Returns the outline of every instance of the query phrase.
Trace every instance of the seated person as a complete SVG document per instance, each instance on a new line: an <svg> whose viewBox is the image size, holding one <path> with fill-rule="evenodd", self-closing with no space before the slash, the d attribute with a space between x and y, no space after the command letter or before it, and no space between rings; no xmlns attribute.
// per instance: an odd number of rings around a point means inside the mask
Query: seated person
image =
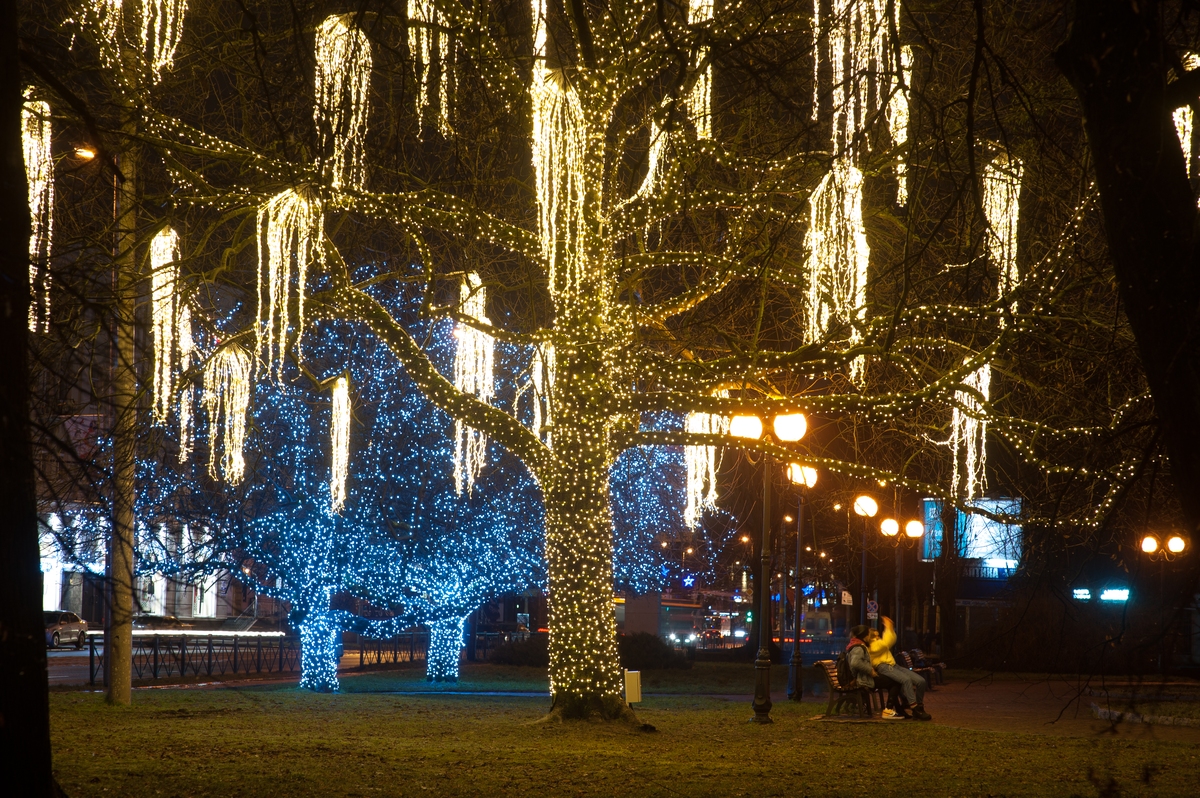
<svg viewBox="0 0 1200 798"><path fill-rule="evenodd" d="M848 664L855 678L856 686L869 691L876 689L875 680L876 672L871 666L868 645L868 637L871 629L864 625L857 625L851 628L851 637L845 649Z"/></svg>
<svg viewBox="0 0 1200 798"><path fill-rule="evenodd" d="M884 631L882 637L877 630L870 630L866 641L869 649L870 662L874 672L899 684L901 693L912 710L912 717L919 720L931 720L931 716L924 709L923 698L927 685L924 677L909 669L897 666L891 650L896 641L896 636L891 619L885 616L882 620L884 625Z"/></svg>

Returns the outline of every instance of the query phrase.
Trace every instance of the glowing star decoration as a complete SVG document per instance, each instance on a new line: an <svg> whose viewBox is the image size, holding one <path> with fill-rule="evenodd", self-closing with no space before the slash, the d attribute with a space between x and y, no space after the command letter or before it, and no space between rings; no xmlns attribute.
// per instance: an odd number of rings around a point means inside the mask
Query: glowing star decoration
<svg viewBox="0 0 1200 798"><path fill-rule="evenodd" d="M408 0L408 43L410 55L414 62L419 90L417 94L417 116L421 119L432 105L435 90L438 96L435 123L439 133L445 137L451 136L453 132L450 122L450 113L455 93L455 80L453 68L456 57L456 43L446 28L447 23L432 0Z"/></svg>
<svg viewBox="0 0 1200 798"><path fill-rule="evenodd" d="M50 285L49 262L52 234L54 191L50 109L46 102L31 99L31 89L26 89L22 112L23 150L27 182L27 196L31 225L29 243L29 273L31 296L28 318L29 330L33 332L44 332L48 330L50 305L49 292Z"/></svg>
<svg viewBox="0 0 1200 798"><path fill-rule="evenodd" d="M372 63L370 43L366 35L343 16L330 16L317 28L314 47L316 57L314 118L319 138L319 149L324 159L325 171L335 189L346 188L359 189L363 183L363 149L367 129L368 101Z"/></svg>
<svg viewBox="0 0 1200 798"><path fill-rule="evenodd" d="M457 342L454 361L454 385L461 392L474 396L484 402L490 402L494 396L494 341L491 336L466 324L459 324L454 331ZM463 421L455 420L455 440L454 470L456 490L461 495L465 489L470 494L475 479L487 461L487 433L468 427ZM470 273L461 287L460 293L462 313L485 325L491 323L486 314L486 289L482 285L478 274Z"/></svg>
<svg viewBox="0 0 1200 798"><path fill-rule="evenodd" d="M246 434L246 424L251 392L252 362L250 356L237 345L229 345L218 350L204 367L204 404L207 410L210 449L208 470L211 477L217 480L218 474L231 484L241 483L245 467L243 451Z"/></svg>
<svg viewBox="0 0 1200 798"><path fill-rule="evenodd" d="M162 424L167 421L173 398L176 375L177 353L179 348L178 333L180 300L177 293L178 271L178 236L172 228L165 227L153 237L150 246L151 287L151 313L153 348L152 415L155 423Z"/></svg>
<svg viewBox="0 0 1200 798"><path fill-rule="evenodd" d="M888 121L893 147L900 149L907 143L909 120L909 103L911 87L912 65L912 48L906 45L901 48L900 61L900 68L888 108ZM897 187L897 205L904 206L908 201L907 166L905 154L900 153L896 165Z"/></svg>
<svg viewBox="0 0 1200 798"><path fill-rule="evenodd" d="M866 288L870 253L862 217L863 173L845 158L838 158L810 197L810 224L804 241L808 254L808 285L805 307L806 339L810 344L824 340L839 326L848 325L848 344L853 346L860 342L866 313ZM862 380L865 359L858 357L851 362L849 377L856 382Z"/></svg>
<svg viewBox="0 0 1200 798"><path fill-rule="evenodd" d="M963 382L964 388L973 389L974 393L963 390L956 391L957 406L953 409L950 442L953 453L952 485L957 493L969 501L982 494L986 486L986 440L987 424L983 402L990 401L990 365L985 364L967 377Z"/></svg>
<svg viewBox="0 0 1200 798"><path fill-rule="evenodd" d="M690 528L696 528L705 510L715 509L717 497L717 451L715 446L684 446L684 455L686 474L686 498L683 514L684 523ZM730 419L720 415L698 412L687 414L684 431L694 434L725 435L729 432ZM717 395L727 397L728 391L721 391Z"/></svg>
<svg viewBox="0 0 1200 798"><path fill-rule="evenodd" d="M350 406L348 377L342 376L335 381L332 392L332 416L330 430L332 457L330 492L331 492L332 512L336 513L340 512L345 503L350 447Z"/></svg>
<svg viewBox="0 0 1200 798"><path fill-rule="evenodd" d="M179 432L179 462L184 464L191 455L194 443L194 398L195 390L190 380L181 387L178 412ZM195 348L192 332L191 308L181 300L178 315L177 344L179 356L179 368L181 373L186 373L191 366Z"/></svg>
<svg viewBox="0 0 1200 798"><path fill-rule="evenodd" d="M147 61L152 79L157 82L163 71L171 67L176 49L182 36L184 18L187 6L187 0L143 0L141 7L142 24L141 33L141 41L142 51Z"/></svg>
<svg viewBox="0 0 1200 798"><path fill-rule="evenodd" d="M689 118L695 128L697 139L712 139L712 114L711 110L712 92L712 66L710 62L696 77L695 83L686 100ZM714 9L713 0L689 0L688 23L693 26L701 25L712 20ZM708 47L698 47L693 69L704 62L708 54Z"/></svg>
<svg viewBox="0 0 1200 798"><path fill-rule="evenodd" d="M552 436L551 428L553 424L553 389L555 378L555 349L552 343L546 342L534 348L531 366L531 382L533 389L533 411L532 430L541 437L547 446L551 446Z"/></svg>
<svg viewBox="0 0 1200 798"><path fill-rule="evenodd" d="M545 0L533 0L534 38L534 66L530 92L533 124L532 153L536 178L541 250L548 271L550 291L554 295L573 297L578 293L584 270L584 207L585 187L583 165L586 149L586 123L576 88L565 82L561 71L546 68L546 40L547 34Z"/></svg>
<svg viewBox="0 0 1200 798"><path fill-rule="evenodd" d="M287 189L276 195L258 211L258 280L257 353L259 360L269 371L273 369L278 380L282 378L282 369L289 341L294 330L297 351L303 334L305 289L309 264L319 262L324 233L322 208L319 200L305 191ZM296 286L295 314L292 313L292 283Z"/></svg>
<svg viewBox="0 0 1200 798"><path fill-rule="evenodd" d="M988 225L987 238L987 249L990 258L999 272L998 291L1001 298L1017 288L1020 279L1017 264L1017 237L1019 217L1019 205L1023 168L1020 160L1001 153L994 158L985 168L983 178L983 210Z"/></svg>

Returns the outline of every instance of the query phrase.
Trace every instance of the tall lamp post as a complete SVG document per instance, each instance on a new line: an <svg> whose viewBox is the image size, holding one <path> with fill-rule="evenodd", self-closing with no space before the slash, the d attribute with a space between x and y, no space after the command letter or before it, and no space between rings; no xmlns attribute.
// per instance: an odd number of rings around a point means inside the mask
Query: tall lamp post
<svg viewBox="0 0 1200 798"><path fill-rule="evenodd" d="M866 531L867 527L866 519L874 517L878 511L878 505L873 497L864 494L855 498L853 505L853 510L855 514L863 518L861 566L860 591L860 624L866 624L866 603L867 599L866 580L866 546L867 538Z"/></svg>
<svg viewBox="0 0 1200 798"><path fill-rule="evenodd" d="M1172 535L1164 541L1160 541L1158 537L1151 534L1143 537L1140 544L1141 551L1151 559L1159 560L1160 580L1160 595L1159 606L1163 608L1165 596L1165 562L1183 554L1188 547L1188 542L1178 534ZM1163 667L1164 658L1160 646L1159 659L1159 670L1165 674Z"/></svg>
<svg viewBox="0 0 1200 798"><path fill-rule="evenodd" d="M757 609L759 616L759 647L755 663L755 691L752 703L754 714L751 720L757 723L771 723L770 672L770 541L771 518L770 511L772 458L764 452L763 457L763 521L759 555L760 563L759 575L756 587ZM804 435L808 426L804 415L798 413L775 416L772 425L775 440L782 443L798 442ZM759 417L751 415L737 415L730 420L729 434L734 437L759 441L764 435L763 422Z"/></svg>
<svg viewBox="0 0 1200 798"><path fill-rule="evenodd" d="M899 522L892 518L884 518L880 525L880 531L886 537L894 541L896 566L895 593L895 604L893 608L893 613L899 623L903 625L903 615L901 611L902 581L902 544L906 541L916 541L923 537L925 529L922 522L914 519L907 522L904 527L904 535L900 536L900 527Z"/></svg>
<svg viewBox="0 0 1200 798"><path fill-rule="evenodd" d="M819 475L815 468L791 462L788 469L789 480L799 487L797 521L795 589L793 639L792 651L789 663L788 686L788 698L795 701L802 700L802 679L798 671L802 665L802 658L798 647L802 616L803 588L802 573L802 533L807 489L815 486Z"/></svg>

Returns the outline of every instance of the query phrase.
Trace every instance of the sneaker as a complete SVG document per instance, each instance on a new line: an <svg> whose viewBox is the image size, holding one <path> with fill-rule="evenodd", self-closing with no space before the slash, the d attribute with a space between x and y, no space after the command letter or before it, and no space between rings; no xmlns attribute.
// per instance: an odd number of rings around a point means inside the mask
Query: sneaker
<svg viewBox="0 0 1200 798"><path fill-rule="evenodd" d="M924 711L923 707L914 707L912 710L912 717L916 720L925 721L929 721L933 718L928 713Z"/></svg>
<svg viewBox="0 0 1200 798"><path fill-rule="evenodd" d="M888 720L897 719L903 719L904 715L889 708L887 708L882 711L882 719Z"/></svg>

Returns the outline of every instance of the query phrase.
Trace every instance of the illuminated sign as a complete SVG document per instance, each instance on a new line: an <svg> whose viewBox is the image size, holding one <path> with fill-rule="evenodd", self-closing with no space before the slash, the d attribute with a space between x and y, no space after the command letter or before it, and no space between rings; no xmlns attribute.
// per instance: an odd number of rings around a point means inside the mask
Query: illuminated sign
<svg viewBox="0 0 1200 798"><path fill-rule="evenodd" d="M1110 588L1104 590L1100 596L1100 601L1113 602L1127 602L1130 590L1122 588Z"/></svg>
<svg viewBox="0 0 1200 798"><path fill-rule="evenodd" d="M1092 597L1090 589L1084 588L1077 588L1073 590L1073 598L1082 601L1088 601Z"/></svg>

